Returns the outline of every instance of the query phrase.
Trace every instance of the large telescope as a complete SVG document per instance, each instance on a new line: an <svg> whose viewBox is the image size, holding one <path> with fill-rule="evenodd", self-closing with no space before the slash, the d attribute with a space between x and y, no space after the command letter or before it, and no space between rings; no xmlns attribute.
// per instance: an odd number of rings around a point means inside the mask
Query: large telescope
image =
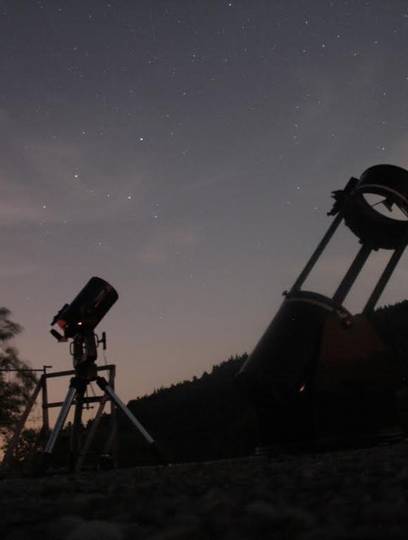
<svg viewBox="0 0 408 540"><path fill-rule="evenodd" d="M143 437L155 455L163 463L165 459L155 441L126 405L121 400L115 391L111 382L98 375L98 369L96 365L98 344L102 343L106 349L106 335L104 331L100 340L94 332L95 328L118 299L118 293L109 283L98 277L92 277L69 305L65 304L52 319L51 326L57 325L63 334L54 329L50 330L52 334L59 342L65 342L71 339L70 348L70 353L73 357L74 375L71 379L70 385L53 430L50 435L44 450L44 466L49 464L58 437L62 430L71 407L75 404L75 411L71 441L71 459L74 470L79 471L95 431L91 429L85 442L81 441L81 423L83 407L86 400L85 395L89 384L95 382L105 395L100 398L100 404L93 427L96 427L101 417L105 403L109 399L126 416Z"/></svg>
<svg viewBox="0 0 408 540"><path fill-rule="evenodd" d="M363 431L378 431L395 421L395 391L404 379L403 362L395 355L390 355L386 345L371 322L374 309L408 242L408 172L400 167L381 164L369 168L358 178L351 178L344 189L333 192L335 203L329 214L336 217L292 287L285 295L283 303L238 375L257 409L260 426L260 442L262 446L311 440L326 432L342 430L354 436ZM334 234L343 221L359 240L360 248L333 295L329 297L314 291L302 290L303 285ZM390 257L366 302L362 313L354 316L342 305L373 250L389 250Z"/></svg>

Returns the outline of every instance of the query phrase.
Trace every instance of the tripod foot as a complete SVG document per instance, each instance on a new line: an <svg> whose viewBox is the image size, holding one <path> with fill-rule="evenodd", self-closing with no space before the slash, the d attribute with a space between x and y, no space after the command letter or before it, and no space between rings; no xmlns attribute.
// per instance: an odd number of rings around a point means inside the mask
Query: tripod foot
<svg viewBox="0 0 408 540"><path fill-rule="evenodd" d="M101 454L98 459L97 468L98 471L106 471L111 470L115 468L115 464L112 455L108 453L104 453L106 454Z"/></svg>
<svg viewBox="0 0 408 540"><path fill-rule="evenodd" d="M169 460L168 458L162 450L156 443L155 441L149 445L149 447L154 457L156 458L159 465L167 465L169 464Z"/></svg>
<svg viewBox="0 0 408 540"><path fill-rule="evenodd" d="M46 474L52 463L52 455L48 453L38 452L34 457L30 465L29 476L36 477L40 477L46 475Z"/></svg>

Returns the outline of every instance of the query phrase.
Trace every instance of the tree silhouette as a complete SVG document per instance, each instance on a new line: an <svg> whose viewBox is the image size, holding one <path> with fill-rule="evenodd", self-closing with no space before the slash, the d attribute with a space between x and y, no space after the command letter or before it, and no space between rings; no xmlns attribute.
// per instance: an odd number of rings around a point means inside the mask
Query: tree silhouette
<svg viewBox="0 0 408 540"><path fill-rule="evenodd" d="M13 429L21 413L25 406L36 381L35 374L29 370L29 365L19 357L18 350L9 342L22 331L22 327L10 319L11 312L6 307L0 307L0 435L7 438Z"/></svg>

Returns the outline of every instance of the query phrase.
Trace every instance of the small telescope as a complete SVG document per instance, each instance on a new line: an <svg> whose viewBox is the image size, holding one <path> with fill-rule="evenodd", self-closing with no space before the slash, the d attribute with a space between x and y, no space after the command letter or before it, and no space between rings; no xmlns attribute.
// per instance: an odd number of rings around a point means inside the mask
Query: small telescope
<svg viewBox="0 0 408 540"><path fill-rule="evenodd" d="M51 333L58 341L63 342L80 334L82 335L93 332L95 328L117 300L119 295L114 288L106 281L98 277L92 277L74 299L70 304L65 304L54 317L51 323L51 326L57 325L63 332L63 334L52 328Z"/></svg>
<svg viewBox="0 0 408 540"><path fill-rule="evenodd" d="M50 333L60 342L66 342L71 339L70 348L75 374L71 379L69 388L52 432L44 449L44 463L46 467L51 456L57 439L64 425L71 406L75 404L71 454L76 471L80 470L81 465L103 411L103 407L108 399L127 416L135 428L139 431L153 451L155 455L162 463L167 462L152 437L114 391L112 381L108 381L98 375L98 369L96 365L98 344L102 342L104 350L106 346L106 335L104 331L100 340L94 331L96 327L117 300L119 296L115 289L106 281L98 277L92 277L69 305L65 304L52 319L51 326L57 325L63 334L53 328ZM83 406L86 401L85 395L89 384L95 381L104 394L99 400L100 404L93 426L85 442L81 444L80 430Z"/></svg>

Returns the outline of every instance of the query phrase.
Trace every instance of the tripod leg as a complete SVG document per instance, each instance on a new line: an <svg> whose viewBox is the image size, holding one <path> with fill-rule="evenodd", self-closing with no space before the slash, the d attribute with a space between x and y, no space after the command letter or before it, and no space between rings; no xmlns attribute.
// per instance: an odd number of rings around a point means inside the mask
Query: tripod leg
<svg viewBox="0 0 408 540"><path fill-rule="evenodd" d="M157 447L155 440L153 438L146 430L143 426L137 419L130 410L120 399L107 382L103 377L98 377L96 381L98 385L110 398L122 412L126 415L131 422L138 430L142 435L150 446L157 457L163 462L168 462L161 454L161 453Z"/></svg>
<svg viewBox="0 0 408 540"><path fill-rule="evenodd" d="M127 407L120 399L106 381L106 380L98 376L97 383L104 392L109 395L110 399L116 404L129 419L132 423L140 432L148 443L152 444L155 442L151 435L150 435Z"/></svg>
<svg viewBox="0 0 408 540"><path fill-rule="evenodd" d="M106 393L101 399L98 409L97 413L93 421L89 432L85 440L84 445L80 449L77 461L76 461L74 470L78 473L81 470L84 460L94 437L98 426L100 422L106 401L109 399Z"/></svg>
<svg viewBox="0 0 408 540"><path fill-rule="evenodd" d="M117 421L117 408L114 402L110 399L110 432L109 436L106 441L104 449L104 454L112 456L113 464L115 468L118 466L118 444ZM114 392L115 390L115 373L116 369L114 368L109 371L109 376L108 383Z"/></svg>
<svg viewBox="0 0 408 540"><path fill-rule="evenodd" d="M9 443L1 465L2 468L7 468L11 461L14 451L17 446L19 438L29 415L42 387L43 379L43 375L39 381L17 425L16 429L12 438Z"/></svg>
<svg viewBox="0 0 408 540"><path fill-rule="evenodd" d="M82 423L83 401L84 394L82 391L78 391L76 397L75 412L74 417L73 428L71 433L70 446L70 469L72 470L79 455L81 447L82 437Z"/></svg>
<svg viewBox="0 0 408 540"><path fill-rule="evenodd" d="M42 379L42 419L43 423L42 428L42 432L41 436L44 441L48 439L50 433L49 422L48 396L47 379L46 373L43 374Z"/></svg>
<svg viewBox="0 0 408 540"><path fill-rule="evenodd" d="M74 386L70 386L70 387L59 414L55 425L49 438L44 450L44 454L50 456L53 450L58 436L63 427L71 406L75 397L77 390Z"/></svg>
<svg viewBox="0 0 408 540"><path fill-rule="evenodd" d="M112 454L115 467L117 467L117 460L116 455L117 457L116 442L117 435L116 430L116 422L111 426L111 430L108 438L106 441L104 448L104 453L107 454Z"/></svg>

